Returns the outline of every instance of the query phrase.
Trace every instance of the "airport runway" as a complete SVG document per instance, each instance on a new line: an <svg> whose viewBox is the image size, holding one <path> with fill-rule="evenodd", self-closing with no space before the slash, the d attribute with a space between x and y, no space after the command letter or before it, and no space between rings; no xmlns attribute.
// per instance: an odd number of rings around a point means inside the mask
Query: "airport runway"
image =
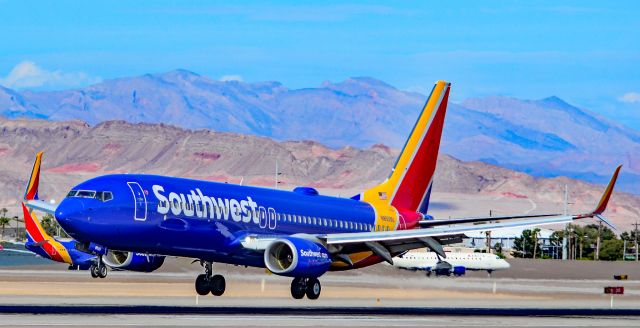
<svg viewBox="0 0 640 328"><path fill-rule="evenodd" d="M193 289L193 279L199 268L179 272L141 273L113 272L104 280L90 278L87 272L56 270L0 270L0 326L87 326L151 325L156 326L199 326L215 324L221 326L477 326L640 326L640 281L632 280L622 282L603 279L576 280L560 279L525 279L474 277L456 278L426 278L421 273L403 272L388 267L349 273L331 273L322 277L323 291L320 300L292 300L288 292L290 279L266 274L261 270L219 266L219 271L227 277L227 291L223 297L195 297ZM610 307L610 298L602 293L604 285L625 285L625 295L615 298L613 311Z"/></svg>

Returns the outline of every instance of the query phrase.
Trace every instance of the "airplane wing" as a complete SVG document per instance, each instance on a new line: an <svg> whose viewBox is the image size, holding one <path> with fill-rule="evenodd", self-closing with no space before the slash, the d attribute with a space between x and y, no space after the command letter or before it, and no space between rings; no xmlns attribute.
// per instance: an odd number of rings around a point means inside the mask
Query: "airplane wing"
<svg viewBox="0 0 640 328"><path fill-rule="evenodd" d="M551 215L529 216L520 216L502 217L500 222L491 222L497 218L475 218L465 219L467 223L476 223L474 224L460 224L450 223L445 227L437 227L406 230L350 233L335 233L318 236L328 247L338 252L343 252L368 249L388 262L392 263L392 254L420 247L428 247L443 257L446 257L440 239L470 232L495 230L518 227L525 227L567 223L580 219L596 217L604 222L615 230L617 230L602 214L605 210L617 179L621 166L618 166L602 196L596 208L591 212L585 214L571 215ZM484 224L476 224L482 222Z"/></svg>
<svg viewBox="0 0 640 328"><path fill-rule="evenodd" d="M478 223L495 222L509 220L513 220L533 218L552 217L558 217L562 215L558 214L542 214L540 215L517 215L493 217L475 217L459 218L444 220L421 220L419 224L421 228L448 225L453 225L465 223ZM586 214L586 216L580 217L576 216L576 220L585 217L597 217L616 231L618 229L609 221L601 215L605 208L609 200L613 188L617 179L621 166L620 164L616 169L598 205L591 214Z"/></svg>
<svg viewBox="0 0 640 328"><path fill-rule="evenodd" d="M36 254L30 251L26 250L10 249L5 248L1 250L7 252L11 252L23 254L28 254L33 255L35 256Z"/></svg>
<svg viewBox="0 0 640 328"><path fill-rule="evenodd" d="M481 217L476 217L458 218L442 220L423 220L419 221L419 227L424 228L447 225L452 225L466 223L479 223L499 221L508 220L521 219L534 218L547 217L560 216L560 214L543 214L539 215L521 215L503 216Z"/></svg>
<svg viewBox="0 0 640 328"><path fill-rule="evenodd" d="M55 205L43 201L37 200L27 200L25 204L30 210L36 210L55 215L56 207Z"/></svg>

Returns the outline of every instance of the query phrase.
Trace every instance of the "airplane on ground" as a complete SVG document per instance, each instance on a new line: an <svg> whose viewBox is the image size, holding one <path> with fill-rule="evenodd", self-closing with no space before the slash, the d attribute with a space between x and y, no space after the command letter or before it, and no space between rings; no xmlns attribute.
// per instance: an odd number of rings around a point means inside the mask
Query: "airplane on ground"
<svg viewBox="0 0 640 328"><path fill-rule="evenodd" d="M205 272L196 278L195 289L198 294L223 295L226 285L225 277L212 271L213 262L265 268L275 274L293 278L290 289L293 299L318 299L321 291L319 277L330 271L357 269L385 261L393 264L393 257L412 249L427 247L444 257L443 245L457 243L464 232L494 230L507 227L561 224L594 216L608 224L608 220L601 216L607 205L620 167L615 172L600 202L594 211L577 215L532 215L501 217L479 217L437 221L427 214L432 184L451 83L437 81L390 175L383 183L350 198L323 196L311 187L299 187L288 191L155 175L133 174L113 174L96 177L74 186L57 207L34 198L37 193L40 167L39 160L34 168L25 196L27 206L53 214L63 229L82 245L97 245L126 254L137 253L193 258L202 264ZM98 266L105 256L97 256Z"/></svg>
<svg viewBox="0 0 640 328"><path fill-rule="evenodd" d="M158 256L135 253L109 252L108 255L105 248L92 244L86 245L69 238L61 239L57 239L51 236L44 230L35 214L31 211L22 202L23 218L25 223L27 236L27 241L24 245L29 252L54 261L69 264L69 270L89 270L93 278L105 278L108 272L107 267L118 270L122 270L144 272L150 272L159 268L164 263L164 257ZM107 255L102 257L102 261L98 261L98 256Z"/></svg>
<svg viewBox="0 0 640 328"><path fill-rule="evenodd" d="M414 270L424 270L429 277L433 272L438 276L444 275L449 276L452 274L456 276L464 275L467 270L478 271L485 270L490 274L496 270L508 269L511 265L506 261L495 254L485 253L460 253L446 252L446 261L442 260L440 256L434 252L421 252L411 251L394 258L393 266L401 269Z"/></svg>

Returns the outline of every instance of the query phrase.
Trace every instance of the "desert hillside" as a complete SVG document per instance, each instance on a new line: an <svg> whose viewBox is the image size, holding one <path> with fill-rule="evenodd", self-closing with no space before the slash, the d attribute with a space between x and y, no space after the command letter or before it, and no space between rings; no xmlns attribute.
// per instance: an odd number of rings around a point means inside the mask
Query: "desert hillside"
<svg viewBox="0 0 640 328"><path fill-rule="evenodd" d="M121 121L110 121L91 126L81 121L55 122L25 119L12 120L0 119L0 182L4 187L0 192L0 205L16 213L36 151L45 150L40 196L44 199L61 199L71 186L85 179L102 174L121 172L152 173L251 185L274 186L275 162L278 161L281 183L279 188L291 188L298 185L314 186L324 192L348 197L385 179L399 151L378 144L364 150L348 147L335 150L312 141L296 141L280 142L257 136L199 130L194 131L160 124L134 124ZM529 210L562 209L564 184L570 185L572 207L577 211L587 211L596 201L603 187L565 178L535 178L526 174L478 162L464 162L447 155L440 154L432 199L435 203L440 199L464 199L465 195L479 195L496 202L526 200L534 204L547 204ZM640 200L637 196L616 192L607 215L624 229L628 229L640 212ZM480 214L471 205L464 212Z"/></svg>

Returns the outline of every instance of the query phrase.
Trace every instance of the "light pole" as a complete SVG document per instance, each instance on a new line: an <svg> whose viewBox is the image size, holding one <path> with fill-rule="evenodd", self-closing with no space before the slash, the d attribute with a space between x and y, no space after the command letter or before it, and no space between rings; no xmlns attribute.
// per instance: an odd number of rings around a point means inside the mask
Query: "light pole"
<svg viewBox="0 0 640 328"><path fill-rule="evenodd" d="M15 237L16 241L18 241L19 231L19 226L18 221L19 217L18 216L14 216L13 219L15 222Z"/></svg>

